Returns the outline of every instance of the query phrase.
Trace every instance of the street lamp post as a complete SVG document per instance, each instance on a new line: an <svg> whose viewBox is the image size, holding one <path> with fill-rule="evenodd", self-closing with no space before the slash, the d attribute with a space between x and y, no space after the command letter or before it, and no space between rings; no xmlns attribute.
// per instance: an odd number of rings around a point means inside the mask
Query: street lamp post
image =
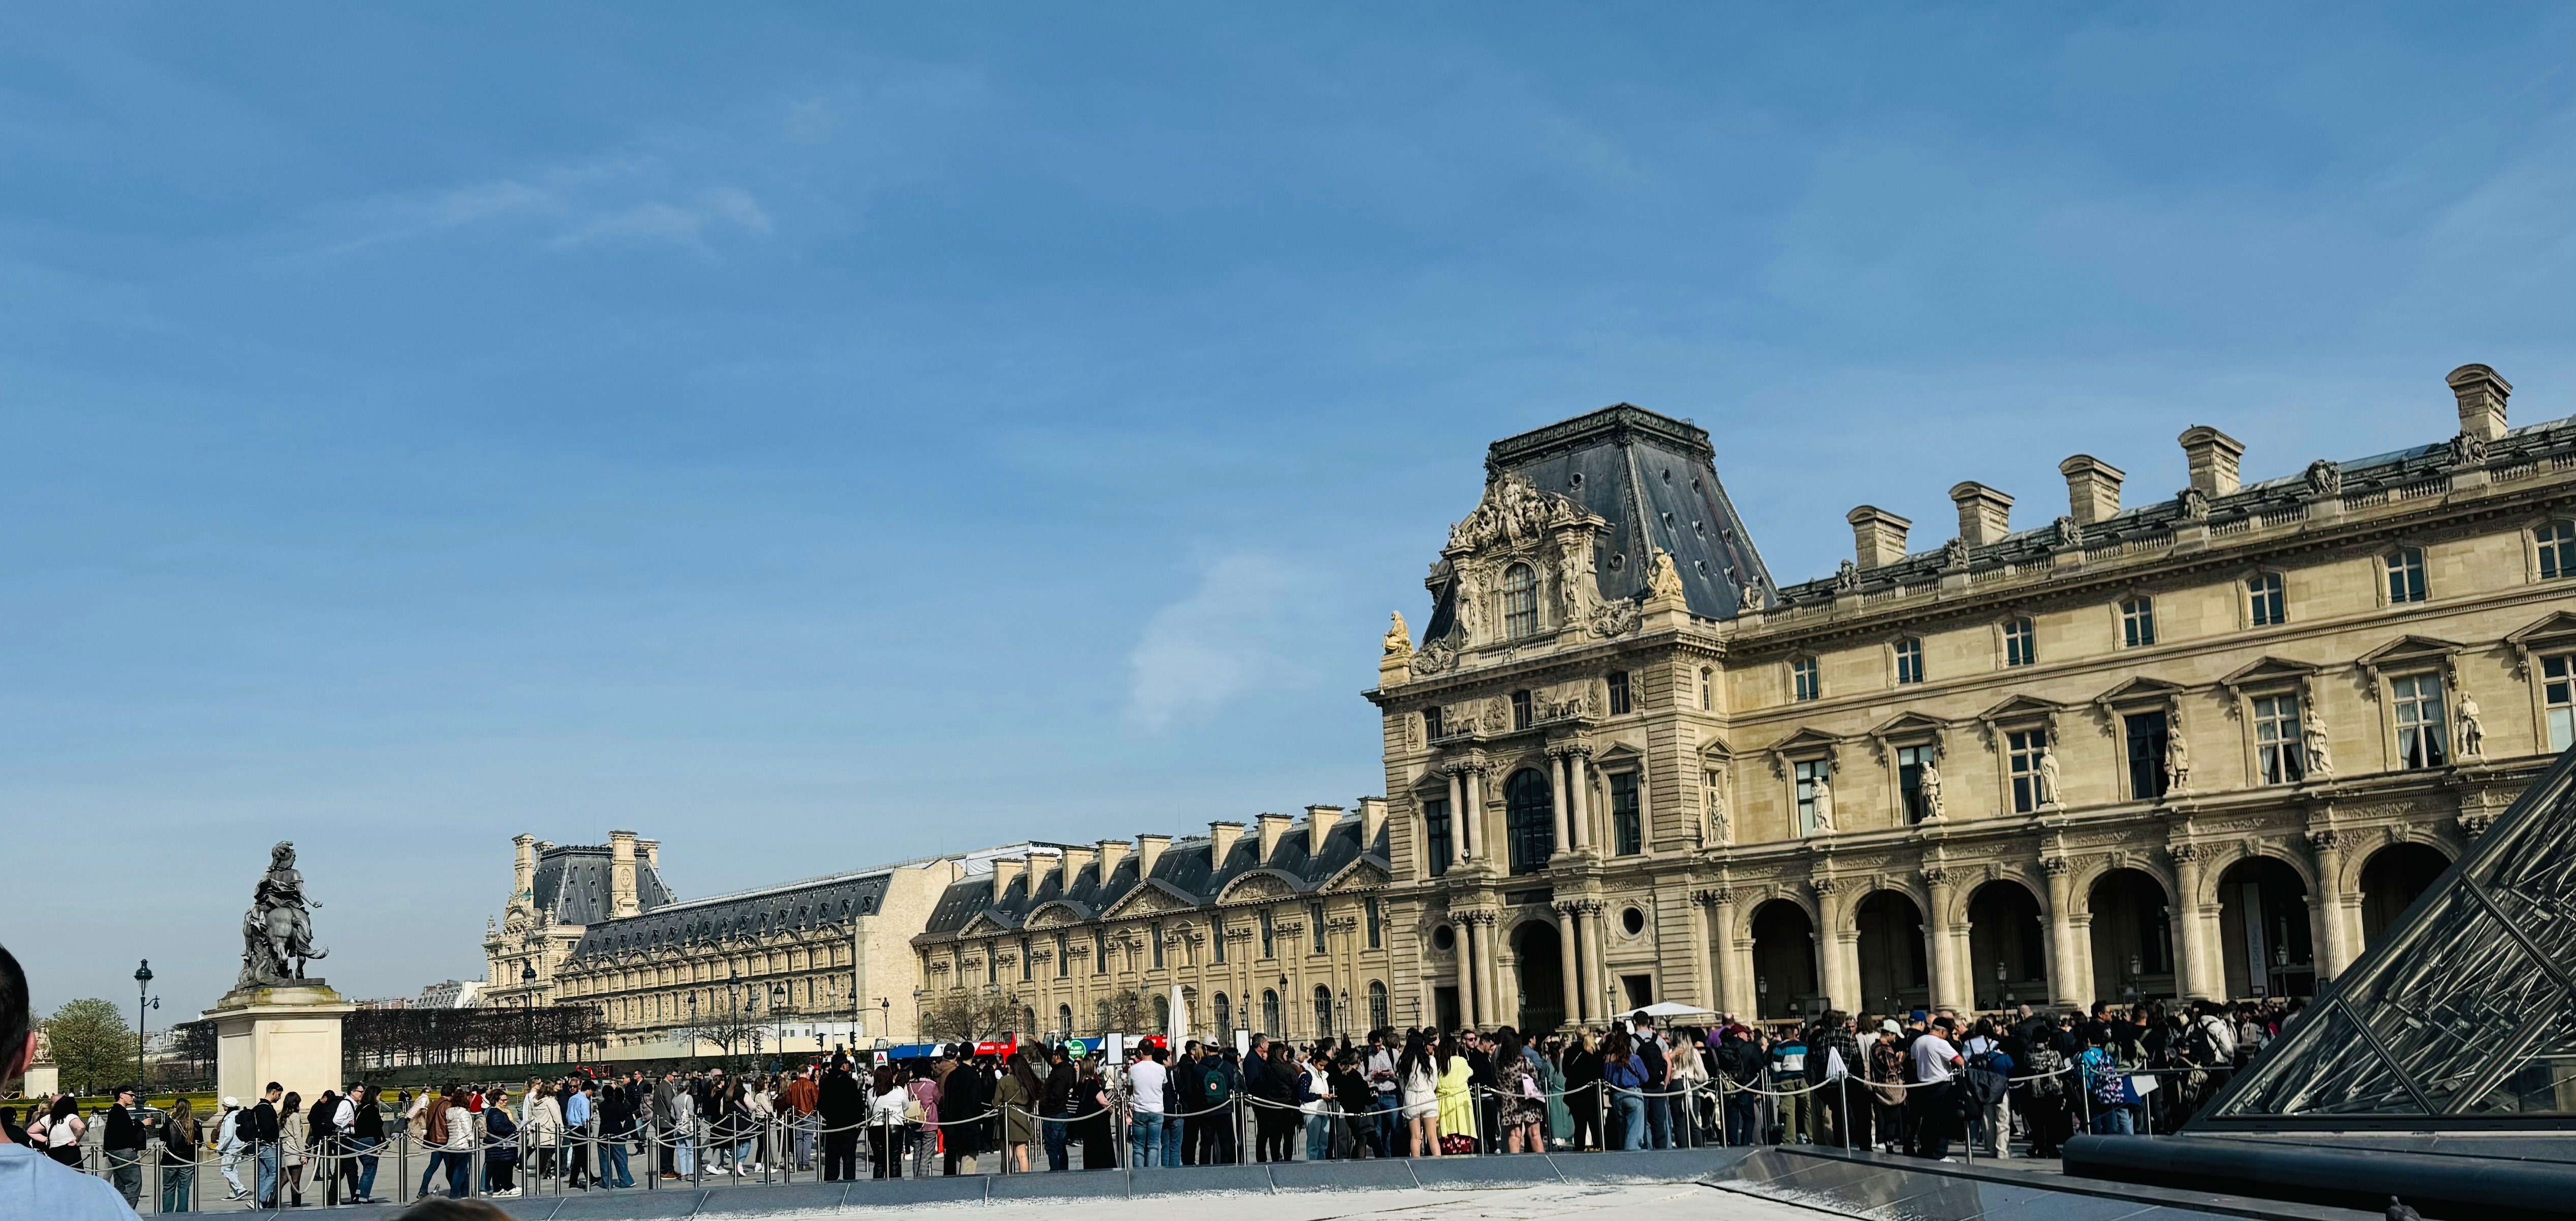
<svg viewBox="0 0 2576 1221"><path fill-rule="evenodd" d="M536 978L532 963L523 961L520 977L522 985L520 997L522 1004L522 1050L524 1063L533 1063L533 989Z"/></svg>
<svg viewBox="0 0 2576 1221"><path fill-rule="evenodd" d="M879 1038L891 1040L891 997L880 997L881 1025ZM852 1045L856 1047L855 1013L857 1008L854 1004L854 1027Z"/></svg>
<svg viewBox="0 0 2576 1221"><path fill-rule="evenodd" d="M739 1067L732 1063L736 1043L742 1034L739 969L729 968L728 984L729 1014L725 1052L729 1067Z"/></svg>
<svg viewBox="0 0 2576 1221"><path fill-rule="evenodd" d="M773 1023L776 1028L776 1045L784 1054L786 1041L783 1028L784 1015L787 999L793 992L785 983L774 982L769 986L770 1007Z"/></svg>
<svg viewBox="0 0 2576 1221"><path fill-rule="evenodd" d="M157 1001L148 998L148 986L154 976L146 959L141 961L134 977L138 985L137 1062L136 1084L139 1091L145 1079L146 1015L147 1009L157 1008Z"/></svg>

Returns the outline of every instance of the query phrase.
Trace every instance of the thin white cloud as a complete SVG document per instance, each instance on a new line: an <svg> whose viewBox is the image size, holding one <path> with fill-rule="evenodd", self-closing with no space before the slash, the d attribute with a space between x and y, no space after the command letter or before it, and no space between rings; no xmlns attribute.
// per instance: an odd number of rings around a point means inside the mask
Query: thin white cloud
<svg viewBox="0 0 2576 1221"><path fill-rule="evenodd" d="M442 240L523 242L541 249L562 250L609 246L666 246L712 258L723 239L766 237L776 226L750 187L692 170L663 153L631 152L595 157L506 177L424 192L381 196L329 209L315 231L309 253L326 258L394 245Z"/></svg>
<svg viewBox="0 0 2576 1221"><path fill-rule="evenodd" d="M1127 718L1134 727L1156 734L1263 688L1294 685L1308 675L1285 646L1289 627L1285 609L1292 604L1301 581L1295 568L1273 557L1238 553L1210 564L1191 593L1155 613L1131 655Z"/></svg>

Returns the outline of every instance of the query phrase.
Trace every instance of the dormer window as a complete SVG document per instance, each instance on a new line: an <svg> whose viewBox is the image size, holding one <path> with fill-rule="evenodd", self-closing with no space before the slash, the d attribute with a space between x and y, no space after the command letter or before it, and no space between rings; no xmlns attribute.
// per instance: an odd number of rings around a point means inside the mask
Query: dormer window
<svg viewBox="0 0 2576 1221"><path fill-rule="evenodd" d="M2119 606L2124 646L2134 648L2150 646L2156 643L2156 633L2153 600L2143 595L2124 600Z"/></svg>
<svg viewBox="0 0 2576 1221"><path fill-rule="evenodd" d="M1508 637L1517 638L1534 634L1538 627L1538 610L1535 573L1529 564L1515 563L1506 570L1502 588L1504 607L1505 632Z"/></svg>
<svg viewBox="0 0 2576 1221"><path fill-rule="evenodd" d="M1820 697L1820 678L1817 661L1811 657L1798 657L1790 662L1791 683L1793 700L1800 702L1814 701Z"/></svg>
<svg viewBox="0 0 2576 1221"><path fill-rule="evenodd" d="M1894 646L1895 680L1900 685L1921 683L1924 678L1923 648L1920 639L1912 637L1898 639Z"/></svg>

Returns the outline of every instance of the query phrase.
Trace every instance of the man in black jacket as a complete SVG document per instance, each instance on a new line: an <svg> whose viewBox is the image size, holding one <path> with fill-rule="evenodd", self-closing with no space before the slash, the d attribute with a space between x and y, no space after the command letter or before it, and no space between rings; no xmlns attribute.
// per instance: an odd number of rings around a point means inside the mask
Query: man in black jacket
<svg viewBox="0 0 2576 1221"><path fill-rule="evenodd" d="M818 1086L817 1109L825 1129L824 1178L828 1181L856 1180L856 1150L859 1138L858 1127L866 1118L867 1102L846 1058L836 1058Z"/></svg>
<svg viewBox="0 0 2576 1221"><path fill-rule="evenodd" d="M138 1206L142 1185L140 1166L145 1144L144 1126L134 1118L132 1109L137 1101L134 1087L122 1087L116 1092L114 1104L108 1110L101 1148L110 1172L111 1181L130 1207Z"/></svg>
<svg viewBox="0 0 2576 1221"><path fill-rule="evenodd" d="M1069 1170L1068 1136L1069 1122L1073 1114L1078 1073L1061 1043L1047 1049L1051 1066L1041 1088L1038 1108L1042 1126L1042 1139L1050 1170L1059 1171Z"/></svg>
<svg viewBox="0 0 2576 1221"><path fill-rule="evenodd" d="M259 1208L275 1208L279 1178L279 1159L280 1119L277 1107L284 1094L282 1085L273 1081L267 1085L262 1099L236 1127L240 1138L256 1146L255 1198Z"/></svg>
<svg viewBox="0 0 2576 1221"><path fill-rule="evenodd" d="M1208 1107L1204 1090L1205 1048L1197 1040L1188 1040L1181 1056L1174 1061L1169 1076L1174 1102L1178 1109L1170 1123L1177 1123L1182 1165L1194 1166L1199 1164L1199 1149L1206 1126L1220 1122L1223 1116L1194 1114Z"/></svg>

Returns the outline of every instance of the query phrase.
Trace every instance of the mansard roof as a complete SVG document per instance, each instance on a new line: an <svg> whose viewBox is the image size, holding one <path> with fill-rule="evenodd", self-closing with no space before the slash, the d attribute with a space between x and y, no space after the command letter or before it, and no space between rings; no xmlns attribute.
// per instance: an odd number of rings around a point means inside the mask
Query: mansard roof
<svg viewBox="0 0 2576 1221"><path fill-rule="evenodd" d="M828 876L754 890L666 904L642 915L591 923L572 953L574 958L768 936L845 925L860 916L873 914L881 904L895 867Z"/></svg>
<svg viewBox="0 0 2576 1221"><path fill-rule="evenodd" d="M534 911L558 924L589 925L608 919L612 909L610 872L611 848L603 845L553 845L539 851L532 883ZM635 863L638 906L647 913L675 901L650 860L639 854Z"/></svg>
<svg viewBox="0 0 2576 1221"><path fill-rule="evenodd" d="M1656 549L1671 555L1692 614L1726 620L1737 615L1747 583L1765 591L1772 587L1767 569L1717 476L1710 434L1692 423L1622 403L1492 443L1487 460L1488 482L1512 474L1543 492L1565 497L1606 523L1596 545L1595 581L1603 601L1637 598L1647 590ZM1437 640L1449 634L1455 613L1452 597L1442 593L1422 639Z"/></svg>
<svg viewBox="0 0 2576 1221"><path fill-rule="evenodd" d="M2480 446L2464 450L2457 441L2443 441L2342 461L2320 460L2295 473L2243 485L2234 492L2203 498L2205 522L2214 530L2242 521L2304 514L2306 502L2320 494L2321 483L2337 487L2347 503L2441 479L2453 471L2475 469L2497 471L2576 453L2576 416L2522 426ZM2064 519L2084 547L2097 548L2118 542L2168 540L2176 526L2192 520L2180 490L2084 527ZM1967 551L1967 567L1983 570L2002 564L2047 564L2053 552L2067 544L2054 520ZM1932 583L1952 564L1945 541L1890 563L1850 574L1860 592ZM1833 574L1778 588L1778 601L1792 604L1830 603L1841 591Z"/></svg>
<svg viewBox="0 0 2576 1221"><path fill-rule="evenodd" d="M1387 827L1382 824L1373 843L1360 842L1366 819L1350 816L1328 829L1321 853L1309 853L1307 825L1301 821L1280 835L1267 859L1262 859L1258 834L1238 837L1223 861L1213 860L1213 840L1203 836L1177 840L1162 852L1150 877L1140 875L1141 858L1131 852L1104 878L1096 856L1067 883L1061 868L1022 871L996 893L993 874L968 877L946 888L917 942L936 943L971 935L969 927L981 918L988 927L972 933L1017 929L1042 908L1059 903L1088 917L1113 913L1142 887L1195 907L1213 906L1231 883L1255 872L1275 876L1297 894L1318 893L1360 861L1390 873Z"/></svg>

